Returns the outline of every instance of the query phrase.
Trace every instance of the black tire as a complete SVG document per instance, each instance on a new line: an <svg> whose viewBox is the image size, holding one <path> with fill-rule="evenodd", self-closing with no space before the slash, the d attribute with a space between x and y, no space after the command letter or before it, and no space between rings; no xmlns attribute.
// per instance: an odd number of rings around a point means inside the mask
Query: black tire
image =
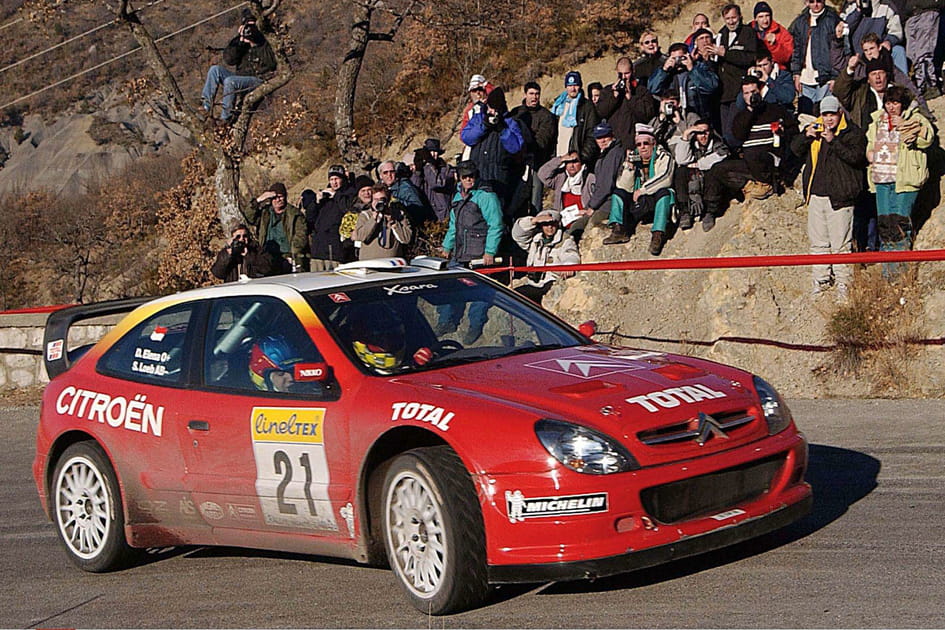
<svg viewBox="0 0 945 630"><path fill-rule="evenodd" d="M74 564L88 572L105 572L123 568L133 561L138 552L127 544L124 529L124 516L121 497L115 473L104 451L95 442L79 442L68 447L59 459L54 472L49 495L50 509L60 541Z"/></svg>
<svg viewBox="0 0 945 630"><path fill-rule="evenodd" d="M488 597L489 589L485 551L485 532L480 506L470 475L455 452L446 445L413 449L395 457L386 475L382 497L383 535L391 568L411 602L419 611L433 615L448 614L478 606Z"/></svg>

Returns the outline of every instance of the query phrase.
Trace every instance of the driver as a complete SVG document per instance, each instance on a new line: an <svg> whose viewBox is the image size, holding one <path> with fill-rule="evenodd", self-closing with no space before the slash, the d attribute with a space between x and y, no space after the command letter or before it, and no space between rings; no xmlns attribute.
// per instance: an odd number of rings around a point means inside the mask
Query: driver
<svg viewBox="0 0 945 630"><path fill-rule="evenodd" d="M251 349L249 367L250 378L257 388L264 391L288 392L295 383L293 366L304 359L292 349L284 336L279 335L263 337L255 342Z"/></svg>
<svg viewBox="0 0 945 630"><path fill-rule="evenodd" d="M406 353L406 331L402 320L392 308L385 304L380 304L362 309L355 315L351 324L351 336L353 349L358 357L366 366L384 374L392 373L402 366Z"/></svg>

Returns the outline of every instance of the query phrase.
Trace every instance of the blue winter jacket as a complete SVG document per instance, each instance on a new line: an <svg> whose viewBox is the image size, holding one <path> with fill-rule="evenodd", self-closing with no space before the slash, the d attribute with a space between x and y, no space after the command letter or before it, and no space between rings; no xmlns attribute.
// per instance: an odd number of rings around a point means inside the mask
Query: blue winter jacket
<svg viewBox="0 0 945 630"><path fill-rule="evenodd" d="M720 79L714 68L704 60L699 60L694 63L692 71L686 71L675 73L665 71L662 66L658 67L650 77L647 86L649 91L656 96L662 94L667 88L671 88L685 98L685 111L696 113L701 118L709 118L712 111L712 97L718 91L720 84Z"/></svg>
<svg viewBox="0 0 945 630"><path fill-rule="evenodd" d="M486 110L474 115L461 133L463 143L471 147L470 158L479 168L481 181L495 183L496 187L503 189L511 185L513 178L518 175L516 157L522 150L525 143L517 121L507 112L503 117L501 126L495 127L488 127L485 122Z"/></svg>

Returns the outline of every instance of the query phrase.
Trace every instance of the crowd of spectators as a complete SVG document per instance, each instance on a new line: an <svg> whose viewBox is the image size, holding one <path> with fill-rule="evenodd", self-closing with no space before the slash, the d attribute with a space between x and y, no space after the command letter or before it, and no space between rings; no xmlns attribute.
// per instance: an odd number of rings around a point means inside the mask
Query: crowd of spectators
<svg viewBox="0 0 945 630"><path fill-rule="evenodd" d="M459 136L464 148L453 164L446 162L440 138L430 138L399 162L383 161L371 176L354 177L339 166L330 167L325 190L303 192L298 207L288 202L284 186L276 184L253 201L249 219L260 243L242 251L273 259L243 266L258 269L326 268L356 259L400 254L432 222L446 225L441 252L459 263L491 265L504 251L534 265L579 263L578 245L588 225L608 225L607 246L630 242L639 224L650 224L650 254L659 256L668 239L699 224L704 232L712 230L733 199L768 199L798 185L808 210L811 253L910 249L913 243L912 206L929 176L927 153L936 137L926 100L941 95L941 60L935 58L943 0L847 0L839 12L817 0L805 0L797 15L776 20L771 6L763 0L755 4L747 23L738 4L722 7L718 32L712 30L708 14L695 14L690 36L662 50L657 33L646 29L638 40L639 58L618 57L613 80L587 84L579 71L566 72L561 92L544 99L538 82L525 83L520 103L510 109L507 91L477 73L469 80ZM817 266L813 273L813 293L835 287L841 297L849 285L850 271L842 266ZM538 302L559 274L532 274L520 290ZM213 273L232 278L231 243L221 252ZM260 46L255 30L242 28L236 44L250 51ZM219 69L208 75L207 90L234 80ZM448 329L453 323L445 313L441 324Z"/></svg>

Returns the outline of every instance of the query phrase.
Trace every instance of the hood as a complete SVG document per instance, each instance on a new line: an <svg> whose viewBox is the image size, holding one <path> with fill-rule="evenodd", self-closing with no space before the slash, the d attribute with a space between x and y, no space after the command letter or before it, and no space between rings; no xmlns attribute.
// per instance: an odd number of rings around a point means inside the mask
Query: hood
<svg viewBox="0 0 945 630"><path fill-rule="evenodd" d="M717 419L755 417L751 431L745 423L739 440L726 440L725 447L735 446L760 436L759 426L766 435L750 373L695 358L657 352L593 345L526 354L399 377L399 382L438 390L512 408L532 419L551 418L574 422L597 429L624 441L631 447L658 435L698 421L700 412ZM678 453L697 445L690 441L672 450Z"/></svg>

